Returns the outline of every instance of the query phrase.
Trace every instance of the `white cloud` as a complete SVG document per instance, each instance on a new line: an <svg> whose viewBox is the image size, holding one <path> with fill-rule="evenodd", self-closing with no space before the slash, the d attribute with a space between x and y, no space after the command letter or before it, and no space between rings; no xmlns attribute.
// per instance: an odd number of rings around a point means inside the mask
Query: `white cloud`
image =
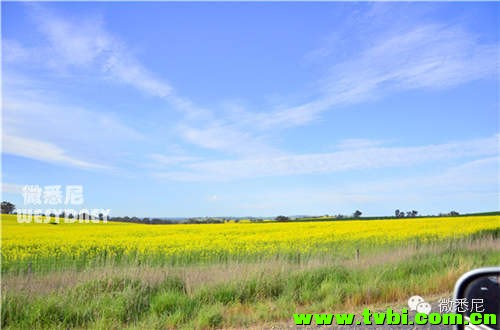
<svg viewBox="0 0 500 330"><path fill-rule="evenodd" d="M131 47L107 30L102 18L74 19L70 20L57 15L40 5L32 6L40 31L46 36L50 46L45 52L46 59L53 67L88 68L96 67L100 70L101 74L114 80L119 83L125 84L152 96L162 98L176 110L180 112L189 120L203 120L211 117L211 112L194 104L191 100L178 95L166 79L157 77L154 73L143 65L134 55Z"/></svg>
<svg viewBox="0 0 500 330"><path fill-rule="evenodd" d="M87 110L86 108L65 104L56 101L52 95L39 95L34 91L28 91L25 95L29 93L30 97L21 97L23 90L19 89L16 93L5 91L3 110L5 130L9 132L29 132L33 136L48 137L58 137L62 140L77 141L133 139L142 139L144 135L121 122L117 116L111 113L105 113Z"/></svg>
<svg viewBox="0 0 500 330"><path fill-rule="evenodd" d="M89 65L98 59L98 57L112 51L116 48L116 44L114 40L102 30L102 21L98 19L82 20L72 23L68 20L61 19L40 6L35 6L35 16L39 24L39 28L49 40L51 47L52 54L57 56L52 62L53 65Z"/></svg>
<svg viewBox="0 0 500 330"><path fill-rule="evenodd" d="M237 114L225 120L225 128L233 127L246 130L246 134L255 140L258 135L257 130L272 131L305 125L320 118L323 113L342 105L360 103L383 97L392 92L419 89L439 89L448 88L479 79L493 76L497 73L499 44L484 44L475 36L457 26L431 23L425 24L394 26L374 36L370 43L362 44L365 48L349 57L331 65L327 75L318 82L320 95L304 103L291 106L283 106L270 111L250 112L240 108ZM189 142L205 147L218 149L221 145L209 143L215 139L222 140L231 133L221 129L213 132L210 139L206 140L204 134L186 136ZM348 38L348 36L337 36L336 40ZM335 48L335 44L331 43L327 46ZM350 29L343 33L353 33Z"/></svg>
<svg viewBox="0 0 500 330"><path fill-rule="evenodd" d="M184 116L177 125L178 136L185 142L207 149L215 150L245 158L266 155L285 154L272 144L279 129L304 125L321 117L323 113L341 105L357 103L381 97L391 92L415 89L436 89L450 87L496 74L498 65L498 44L483 44L480 39L457 26L432 23L402 24L400 20L384 29L375 29L377 33L371 34L368 42L361 44L362 49L331 64L327 74L318 83L320 96L300 104L275 108L268 111L249 111L242 109L235 115L228 116L196 105L192 100L178 95L166 79L157 77L134 56L130 47L106 30L102 18L78 19L59 16L39 5L32 5L40 29L50 43L45 55L56 66L83 68L97 67L101 74L151 95L161 98ZM338 41L348 38L353 29L344 29L321 50L322 56L329 56ZM380 21L376 9L360 19L356 17L354 27L361 21ZM388 16L387 10L382 14ZM364 33L369 29L360 30Z"/></svg>
<svg viewBox="0 0 500 330"><path fill-rule="evenodd" d="M99 164L85 161L69 156L65 150L53 144L45 142L22 137L5 134L2 137L3 148L2 153L23 157L40 161L69 166L86 169L103 169L109 167Z"/></svg>
<svg viewBox="0 0 500 330"><path fill-rule="evenodd" d="M264 137L260 137L252 132L250 127L240 127L234 124L213 121L207 123L202 127L196 127L184 124L180 124L177 130L182 137L188 142L195 144L204 148L227 152L241 156L244 158L262 155L283 154L280 150L269 145Z"/></svg>
<svg viewBox="0 0 500 330"><path fill-rule="evenodd" d="M136 88L157 97L167 98L171 96L172 92L172 87L164 81L156 78L146 69L134 59L124 54L123 52L117 50L109 57L108 57L104 66L104 72L109 73L121 82L131 85Z"/></svg>
<svg viewBox="0 0 500 330"><path fill-rule="evenodd" d="M167 81L156 76L136 59L132 53L131 48L105 29L103 20L99 18L75 18L71 20L57 15L43 6L36 4L30 5L39 29L48 41L48 47L26 48L17 43L20 53L33 55L22 58L32 61L35 52L47 62L53 70L62 70L81 69L90 70L97 69L101 76L113 79L118 83L125 84L150 95L161 98L184 116L185 121L179 125L181 136L191 143L200 146L228 151L227 144L213 140L224 138L229 134L233 139L242 138L240 145L244 145L253 138L246 134L239 134L226 125L220 125L211 111L198 106L191 100L178 95ZM218 130L209 132L205 129L198 129L200 124L208 123ZM206 135L211 135L206 139Z"/></svg>
<svg viewBox="0 0 500 330"><path fill-rule="evenodd" d="M10 151L10 153L30 158L66 164L81 168L107 168L107 166L88 161L80 161L80 159L106 159L106 163L115 161L124 145L128 146L135 142L139 143L145 139L143 134L123 123L115 114L102 112L97 109L89 109L66 104L52 91L43 87L43 83L38 82L18 76L11 79L11 74L5 74L2 113L3 135L7 140L16 143L12 146L4 142L4 152ZM69 150L74 154L79 154L77 158L69 157L64 150ZM36 153L36 147L41 147L42 155ZM34 141L33 147L29 145L28 141Z"/></svg>
<svg viewBox="0 0 500 330"><path fill-rule="evenodd" d="M358 103L382 97L390 92L418 89L439 89L451 87L497 74L499 65L498 56L500 48L498 44L484 44L475 36L457 26L438 24L425 24L402 29L396 26L384 34L380 35L367 47L348 59L334 64L327 75L321 81L322 96L309 102L292 107L276 110L270 113L261 113L256 116L255 121L260 127L290 127L303 125L318 118L320 114L338 105Z"/></svg>
<svg viewBox="0 0 500 330"><path fill-rule="evenodd" d="M141 64L131 53L125 44L106 30L102 18L98 17L83 18L75 17L71 19L61 17L40 4L30 4L29 7L40 31L49 43L41 47L28 48L15 41L8 41L10 45L16 46L9 51L10 57L25 60L36 61L47 64L52 68L59 71L69 70L75 68L91 69L96 68L104 75L151 95L164 98L173 97L176 102L178 97L174 96L171 86L163 79L158 78Z"/></svg>
<svg viewBox="0 0 500 330"><path fill-rule="evenodd" d="M494 155L498 152L499 136L495 136L488 138L432 145L409 147L372 147L348 150L343 150L331 153L315 154L288 155L274 157L237 160L225 160L201 162L194 162L186 165L186 171L155 173L160 177L171 180L187 181L210 180L231 180L245 178L274 176L331 173L340 171L398 167L404 167L453 159Z"/></svg>

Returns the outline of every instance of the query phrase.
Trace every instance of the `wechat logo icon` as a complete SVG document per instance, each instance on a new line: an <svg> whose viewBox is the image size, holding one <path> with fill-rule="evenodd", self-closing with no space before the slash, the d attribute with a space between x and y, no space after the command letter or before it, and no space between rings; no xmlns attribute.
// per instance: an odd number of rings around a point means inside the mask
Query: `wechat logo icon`
<svg viewBox="0 0 500 330"><path fill-rule="evenodd" d="M428 315L430 312L432 307L429 303L425 302L423 298L419 296L415 295L415 296L410 297L408 301L408 305L411 311L416 311L419 313L423 313Z"/></svg>

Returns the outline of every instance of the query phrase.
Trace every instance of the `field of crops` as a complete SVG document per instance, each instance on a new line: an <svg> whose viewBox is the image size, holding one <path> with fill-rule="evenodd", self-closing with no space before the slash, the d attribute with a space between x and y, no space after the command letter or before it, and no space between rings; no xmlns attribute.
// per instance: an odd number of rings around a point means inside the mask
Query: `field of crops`
<svg viewBox="0 0 500 330"><path fill-rule="evenodd" d="M453 217L445 218L423 218L395 220L346 221L282 223L237 223L194 225L149 225L126 223L60 223L56 225L44 223L18 223L15 215L3 215L2 220L2 269L4 273L12 271L24 271L29 263L30 271L102 265L131 264L168 265L273 259L290 260L313 257L340 257L354 254L355 250L360 249L367 254L373 246L388 247L400 245L421 244L466 236L481 231L496 230L500 225L500 216Z"/></svg>

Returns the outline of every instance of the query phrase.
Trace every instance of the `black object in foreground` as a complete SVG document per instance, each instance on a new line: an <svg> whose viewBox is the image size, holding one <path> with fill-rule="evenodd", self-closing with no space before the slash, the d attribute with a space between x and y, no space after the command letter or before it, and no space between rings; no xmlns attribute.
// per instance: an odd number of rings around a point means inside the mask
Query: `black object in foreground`
<svg viewBox="0 0 500 330"><path fill-rule="evenodd" d="M455 330L500 330L498 323L500 318L500 267L492 267L488 268L482 268L473 270L460 277L455 286L454 295L454 302L462 301L469 306L475 303L480 307L476 310L472 310L469 308L455 304L455 312L463 315L465 320L472 321L480 319L484 320L483 324L475 325L459 325L455 326ZM497 317L492 321L490 317L485 317L489 314Z"/></svg>

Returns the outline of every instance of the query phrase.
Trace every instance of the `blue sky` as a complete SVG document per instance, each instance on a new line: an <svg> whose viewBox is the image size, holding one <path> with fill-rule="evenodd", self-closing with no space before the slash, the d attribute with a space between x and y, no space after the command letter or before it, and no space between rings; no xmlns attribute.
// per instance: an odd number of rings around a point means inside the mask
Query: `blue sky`
<svg viewBox="0 0 500 330"><path fill-rule="evenodd" d="M229 216L295 214L350 214L358 208L366 215L391 215L396 208L428 214L451 211L468 212L499 210L499 200L499 3L38 3L2 3L2 8L3 94L2 117L2 168L3 198L23 207L21 188L25 185L83 185L86 208L110 208L112 215L147 216Z"/></svg>

